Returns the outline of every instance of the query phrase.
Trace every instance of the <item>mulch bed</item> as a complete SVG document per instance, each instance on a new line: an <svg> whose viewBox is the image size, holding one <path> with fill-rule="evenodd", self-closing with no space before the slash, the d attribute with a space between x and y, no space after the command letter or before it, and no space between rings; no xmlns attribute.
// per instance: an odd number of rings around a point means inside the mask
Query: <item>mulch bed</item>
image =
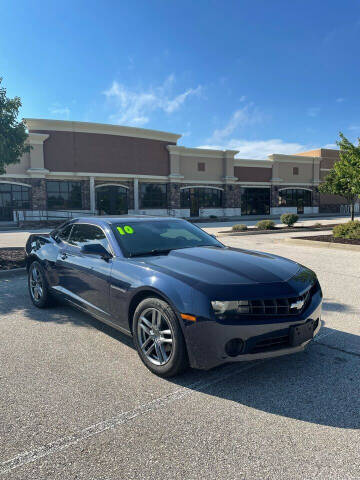
<svg viewBox="0 0 360 480"><path fill-rule="evenodd" d="M338 224L331 224L327 225L323 224L320 226L298 226L288 227L284 225L280 227L276 226L270 229L260 229L255 226L249 226L247 230L240 231L226 230L221 231L221 233L241 233L249 231L267 232L270 231L284 232L301 231L311 231L319 229L320 230L330 230Z"/></svg>
<svg viewBox="0 0 360 480"><path fill-rule="evenodd" d="M20 248L15 247L11 248L0 248L0 270L9 270L22 267L25 267L25 253L24 248L18 247Z"/></svg>
<svg viewBox="0 0 360 480"><path fill-rule="evenodd" d="M353 239L339 238L335 238L331 235L314 235L316 236L296 237L298 239L308 240L312 240L330 243L349 244L356 245L360 245L360 239Z"/></svg>

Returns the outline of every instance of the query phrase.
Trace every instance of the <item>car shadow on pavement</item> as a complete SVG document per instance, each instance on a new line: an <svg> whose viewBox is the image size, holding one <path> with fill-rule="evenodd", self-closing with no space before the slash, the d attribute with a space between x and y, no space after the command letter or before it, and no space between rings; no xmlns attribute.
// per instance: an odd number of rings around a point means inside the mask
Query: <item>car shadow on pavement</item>
<svg viewBox="0 0 360 480"><path fill-rule="evenodd" d="M360 429L360 336L323 327L319 334L319 340L311 343L305 351L297 354L255 362L250 368L250 362L222 366L212 371L212 376L217 370L219 382L210 383L203 388L195 385L195 390L211 396L240 404L256 410L300 421L339 428ZM185 373L182 378L174 379L174 382L185 387L192 388ZM223 408L218 402L214 402L214 408ZM211 372L203 372L205 377ZM228 376L228 371L233 372Z"/></svg>
<svg viewBox="0 0 360 480"><path fill-rule="evenodd" d="M323 326L315 340L305 351L297 354L255 362L242 362L222 366L210 371L191 370L176 378L162 381L213 397L214 408L221 409L223 405L218 400L226 400L261 412L325 426L356 429L360 428L360 336L333 329ZM61 305L45 310L40 310L33 306L28 296L25 280L20 278L8 285L0 283L0 322L6 321L8 315L19 312L20 316L31 321L61 324L70 324L84 328L95 328L133 349L132 339L95 319L70 307ZM325 299L324 304L324 312L341 311L354 311L352 306L337 304ZM140 363L138 368L144 368Z"/></svg>
<svg viewBox="0 0 360 480"><path fill-rule="evenodd" d="M331 299L325 298L324 298L322 306L322 310L325 312L335 312L342 313L340 312L349 313L360 313L360 308L350 305L343 304L336 301L332 301Z"/></svg>

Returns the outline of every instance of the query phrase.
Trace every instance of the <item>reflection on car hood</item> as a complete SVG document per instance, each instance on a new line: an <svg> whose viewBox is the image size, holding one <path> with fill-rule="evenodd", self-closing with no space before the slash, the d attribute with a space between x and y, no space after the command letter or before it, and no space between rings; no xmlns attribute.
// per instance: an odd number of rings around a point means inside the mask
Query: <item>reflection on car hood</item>
<svg viewBox="0 0 360 480"><path fill-rule="evenodd" d="M276 284L287 281L296 275L301 267L297 263L287 259L269 254L252 251L229 248L203 247L195 247L186 249L173 250L168 255L151 257L142 257L140 261L153 269L179 279L196 287L219 287L222 291L222 287L263 284Z"/></svg>

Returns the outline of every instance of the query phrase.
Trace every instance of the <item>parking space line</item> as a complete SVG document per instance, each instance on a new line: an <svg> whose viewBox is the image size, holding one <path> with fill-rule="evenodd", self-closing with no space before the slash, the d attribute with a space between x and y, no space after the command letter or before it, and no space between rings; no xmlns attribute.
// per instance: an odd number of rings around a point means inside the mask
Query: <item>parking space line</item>
<svg viewBox="0 0 360 480"><path fill-rule="evenodd" d="M140 416L149 413L181 399L195 392L209 387L256 366L269 360L262 360L247 364L240 368L238 363L229 365L221 370L221 372L215 372L208 377L206 381L199 381L187 386L182 387L173 392L141 405L129 411L123 412L116 416L87 427L71 435L59 439L29 451L21 453L15 457L0 464L0 475L4 475L15 469L36 461L42 458L58 452L76 444L82 441L135 419Z"/></svg>

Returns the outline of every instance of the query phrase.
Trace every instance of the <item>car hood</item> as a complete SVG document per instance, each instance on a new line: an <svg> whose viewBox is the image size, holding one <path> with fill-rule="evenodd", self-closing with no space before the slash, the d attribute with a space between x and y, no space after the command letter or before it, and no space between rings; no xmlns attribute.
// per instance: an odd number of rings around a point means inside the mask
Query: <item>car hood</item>
<svg viewBox="0 0 360 480"><path fill-rule="evenodd" d="M198 289L208 293L210 290L223 296L225 292L229 292L229 287L240 287L243 292L245 286L252 287L259 285L275 286L291 280L304 268L295 262L278 256L254 251L231 248L200 247L174 250L167 255L142 258L140 263L145 263L149 268L176 278ZM305 276L295 288L288 288L283 294L298 292L308 286L310 276Z"/></svg>

